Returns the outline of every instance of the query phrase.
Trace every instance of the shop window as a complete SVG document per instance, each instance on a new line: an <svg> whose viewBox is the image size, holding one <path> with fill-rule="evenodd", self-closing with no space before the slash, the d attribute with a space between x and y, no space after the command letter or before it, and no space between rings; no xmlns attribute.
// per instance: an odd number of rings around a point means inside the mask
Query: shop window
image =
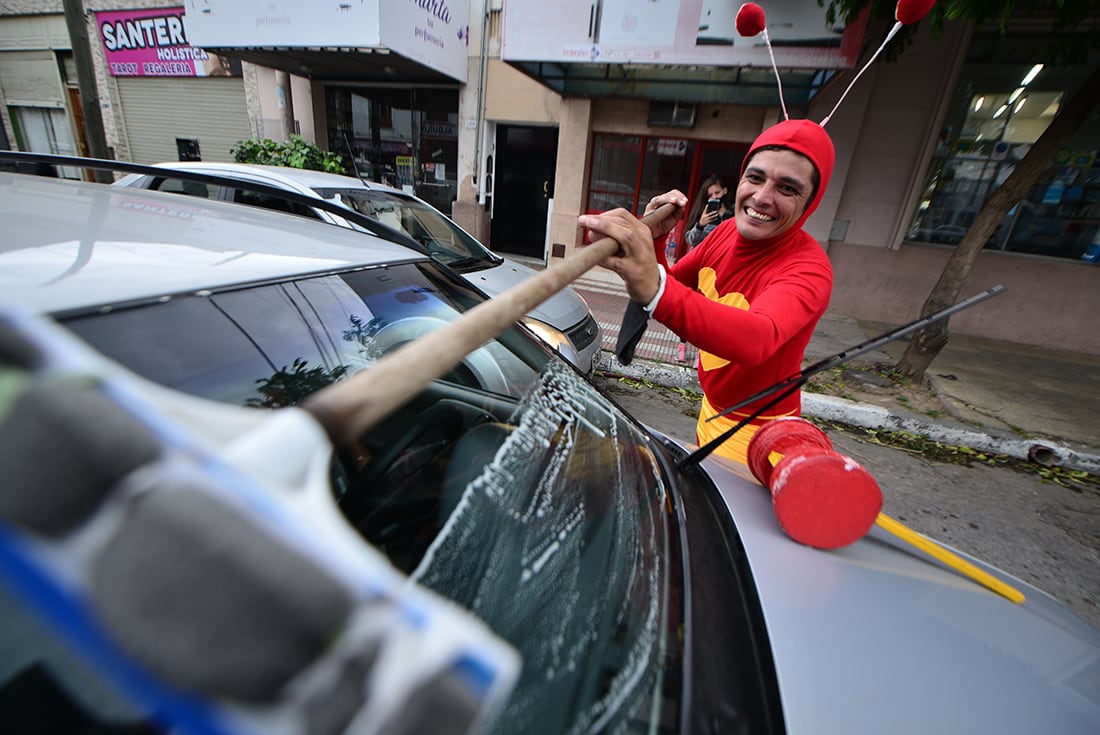
<svg viewBox="0 0 1100 735"><path fill-rule="evenodd" d="M588 192L587 212L602 212L622 206L636 212L638 208L638 180L642 163L643 138L635 136L623 136L599 134L595 136Z"/></svg>
<svg viewBox="0 0 1100 735"><path fill-rule="evenodd" d="M1068 68L1045 67L1041 64L998 63L991 42L978 38L972 46L971 57L965 64L925 182L925 188L911 224L908 240L954 245L959 242L995 189L1004 181L1057 114L1066 98L1083 78L1081 73ZM1095 112L1054 157L1024 200L1010 211L987 243L985 248L1075 259L1100 260L1100 112Z"/></svg>
<svg viewBox="0 0 1100 735"><path fill-rule="evenodd" d="M61 108L47 107L13 106L9 108L14 126L17 144L22 151L37 153L73 156L79 155L76 149L72 132L65 110ZM63 178L81 179L80 170L72 167L61 167L58 172Z"/></svg>
<svg viewBox="0 0 1100 735"><path fill-rule="evenodd" d="M653 196L674 189L682 190L690 199L703 179L712 174L718 174L733 187L738 178L741 160L747 150L746 146L721 142L651 136L628 136L598 133L594 138L591 172L589 177L587 211L598 212L623 206L638 214L644 212L645 205Z"/></svg>
<svg viewBox="0 0 1100 735"><path fill-rule="evenodd" d="M413 193L442 211L449 212L457 194L458 136L458 95L455 89L415 88L327 88L326 93L329 149L353 157L356 172L365 178Z"/></svg>
<svg viewBox="0 0 1100 735"><path fill-rule="evenodd" d="M694 140L651 136L627 136L608 134L597 134L594 139L591 173L589 177L587 211L600 212L619 207L624 207L640 215L651 197L672 189L678 189L690 193L695 171L699 168L699 142Z"/></svg>

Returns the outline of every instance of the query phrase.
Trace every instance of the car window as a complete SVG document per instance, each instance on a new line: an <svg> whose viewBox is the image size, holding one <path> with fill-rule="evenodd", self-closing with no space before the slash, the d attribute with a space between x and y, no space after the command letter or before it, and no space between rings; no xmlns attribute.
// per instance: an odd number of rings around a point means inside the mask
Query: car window
<svg viewBox="0 0 1100 735"><path fill-rule="evenodd" d="M448 285L448 299L441 298L438 276L412 265L366 270L222 292L180 296L152 305L114 310L106 314L72 319L68 326L94 345L117 358L135 372L154 381L191 394L232 403L276 407L296 404L305 394L361 368L403 344L447 324L459 315L457 304L474 297L454 284ZM444 378L468 387L507 394L520 391L535 378L530 348L522 359L495 341L474 352ZM279 392L297 386L293 395Z"/></svg>
<svg viewBox="0 0 1100 735"><path fill-rule="evenodd" d="M524 662L520 681L495 727L495 732L552 733L599 731L674 732L681 675L679 591L673 592L671 505L656 454L647 435L575 370L516 328L483 346L385 420L360 436L356 447L333 463L333 496L346 521L406 574L469 609L518 649ZM257 406L291 406L307 395L431 329L445 325L482 298L431 264L405 264L329 275L226 292L187 296L68 319L65 324L95 347L148 378L202 396Z"/></svg>
<svg viewBox="0 0 1100 735"><path fill-rule="evenodd" d="M314 190L323 198L343 205L380 222L409 236L421 244L429 254L448 265L467 267L481 263L485 266L497 264L484 247L441 212L415 199L387 191L360 189L321 188Z"/></svg>
<svg viewBox="0 0 1100 735"><path fill-rule="evenodd" d="M288 213L313 219L322 219L312 208L278 196L242 189L234 189L232 193L231 200L237 203L260 207L276 211Z"/></svg>
<svg viewBox="0 0 1100 735"><path fill-rule="evenodd" d="M154 178L150 184L149 188L170 193L177 193L202 198L217 199L219 189L216 185L206 184L198 182L171 178Z"/></svg>

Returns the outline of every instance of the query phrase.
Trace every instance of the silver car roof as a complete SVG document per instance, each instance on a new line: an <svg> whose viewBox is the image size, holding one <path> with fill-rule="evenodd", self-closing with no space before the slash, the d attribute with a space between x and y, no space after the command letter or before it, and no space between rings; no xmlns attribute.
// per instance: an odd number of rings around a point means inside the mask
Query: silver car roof
<svg viewBox="0 0 1100 735"><path fill-rule="evenodd" d="M302 169L271 165L250 164L231 162L191 161L193 162L164 162L155 165L165 168L238 177L248 175L279 182L303 193L312 193L311 190L337 188L377 190L400 194L407 194L399 189L375 182L368 182L352 176L307 169Z"/></svg>
<svg viewBox="0 0 1100 735"><path fill-rule="evenodd" d="M403 261L428 261L427 257L369 235L302 218L255 208L141 190L23 175L0 173L0 297L43 314L294 276L300 274Z"/></svg>

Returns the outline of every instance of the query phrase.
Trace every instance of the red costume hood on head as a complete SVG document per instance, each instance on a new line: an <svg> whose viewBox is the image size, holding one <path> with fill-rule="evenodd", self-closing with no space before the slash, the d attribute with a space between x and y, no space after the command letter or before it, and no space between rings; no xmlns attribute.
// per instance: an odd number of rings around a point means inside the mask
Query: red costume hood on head
<svg viewBox="0 0 1100 735"><path fill-rule="evenodd" d="M769 128L759 135L750 148L744 159L741 169L742 175L754 152L763 147L770 146L777 146L789 149L806 156L816 168L819 176L819 183L814 196L792 230L800 229L805 221L819 205L829 182L835 161L835 150L830 137L819 124L805 119L793 119L781 122Z"/></svg>

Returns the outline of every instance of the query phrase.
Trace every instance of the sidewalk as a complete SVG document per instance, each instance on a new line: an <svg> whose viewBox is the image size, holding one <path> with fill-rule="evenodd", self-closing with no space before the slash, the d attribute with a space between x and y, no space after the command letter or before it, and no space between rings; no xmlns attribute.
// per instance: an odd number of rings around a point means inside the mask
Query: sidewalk
<svg viewBox="0 0 1100 735"><path fill-rule="evenodd" d="M949 344L933 362L926 375L952 416L933 418L819 394L803 393L803 414L855 426L913 432L937 441L1025 459L1037 457L1055 465L1100 474L1100 357L951 334ZM695 369L696 349L685 344L684 361L679 360L679 339L664 326L652 320L629 366L620 365L613 352L627 299L620 280L611 272L597 267L574 282L573 286L587 301L603 331L603 349L597 369L647 380L660 385L700 390ZM820 323L806 353L806 365L874 339L900 326L861 322L827 313ZM854 365L897 361L906 347L904 339L854 359ZM544 267L540 261L524 261L533 267Z"/></svg>

